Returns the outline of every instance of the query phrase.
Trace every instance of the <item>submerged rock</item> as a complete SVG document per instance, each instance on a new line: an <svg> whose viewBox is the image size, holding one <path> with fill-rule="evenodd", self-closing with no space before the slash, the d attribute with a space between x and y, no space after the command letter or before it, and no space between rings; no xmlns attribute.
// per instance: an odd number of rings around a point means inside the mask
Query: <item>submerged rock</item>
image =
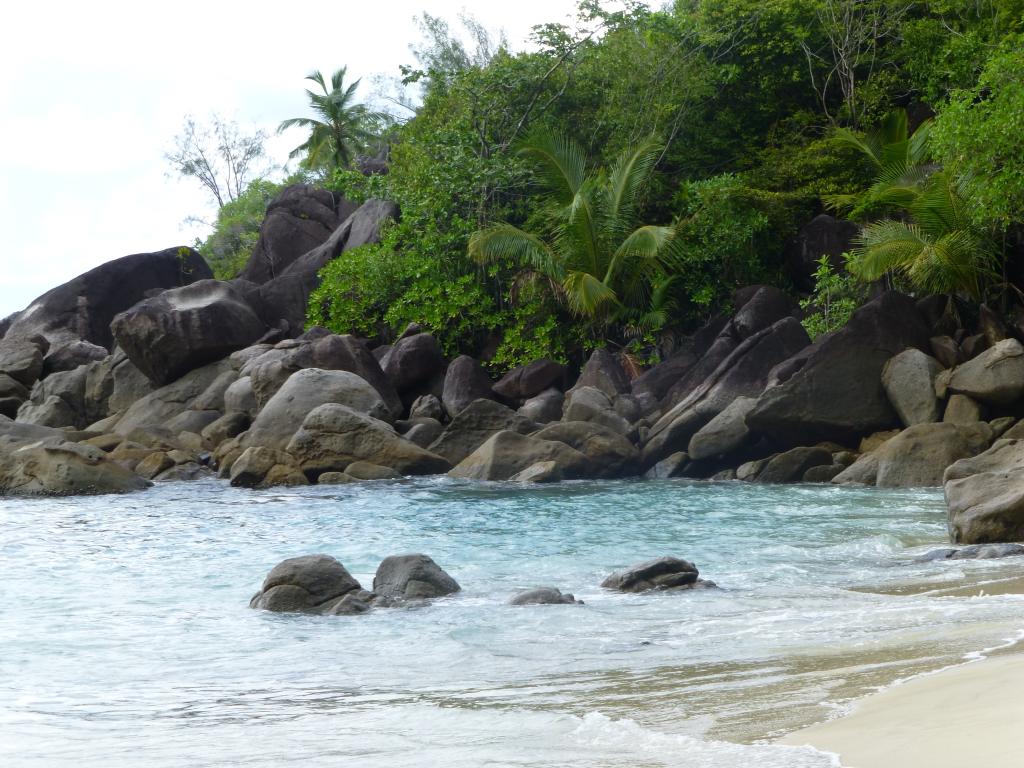
<svg viewBox="0 0 1024 768"><path fill-rule="evenodd" d="M960 548L943 548L929 551L923 555L914 558L915 562L929 562L939 560L992 559L1024 555L1024 545L1012 543L997 543L995 544L982 544L972 545Z"/></svg>
<svg viewBox="0 0 1024 768"><path fill-rule="evenodd" d="M551 587L542 587L521 592L510 599L509 605L539 605L562 604L584 604L582 600L578 600L570 593L562 593L559 589Z"/></svg>

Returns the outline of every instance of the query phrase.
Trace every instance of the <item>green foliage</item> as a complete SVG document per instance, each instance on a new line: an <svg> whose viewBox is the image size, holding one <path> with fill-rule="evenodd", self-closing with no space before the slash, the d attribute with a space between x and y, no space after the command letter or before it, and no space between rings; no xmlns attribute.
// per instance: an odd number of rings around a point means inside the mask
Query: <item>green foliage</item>
<svg viewBox="0 0 1024 768"><path fill-rule="evenodd" d="M817 262L818 266L814 274L815 287L812 295L799 303L805 314L802 324L812 339L842 328L849 320L853 313L866 299L866 291L863 285L858 283L847 274L840 273L834 270L828 256L824 254Z"/></svg>
<svg viewBox="0 0 1024 768"><path fill-rule="evenodd" d="M967 192L974 201L973 211L975 224L1003 229L1024 219L1024 35L1013 35L988 60L976 84L972 87L954 92L949 101L939 112L933 138L936 153L947 167L958 166L971 180Z"/></svg>
<svg viewBox="0 0 1024 768"><path fill-rule="evenodd" d="M959 175L954 167L932 174L912 202L904 206L908 219L887 219L866 225L858 239L859 245L852 251L848 267L853 274L866 281L877 280L890 271L902 274L917 288L928 293L948 293L963 291L977 301L982 299L985 285L995 274L993 243L974 224L969 178Z"/></svg>
<svg viewBox="0 0 1024 768"><path fill-rule="evenodd" d="M914 201L932 169L927 163L929 150L928 143L932 125L930 119L921 123L911 135L908 129L908 117L905 110L899 109L888 113L877 127L864 135L844 128L835 129L834 137L840 144L858 152L868 161L875 175L872 184L865 189L851 193L824 195L824 201L829 208L844 214L850 219L859 221L905 207Z"/></svg>
<svg viewBox="0 0 1024 768"><path fill-rule="evenodd" d="M559 132L535 132L520 148L520 153L534 161L542 209L538 212L539 234L533 234L507 223L494 224L475 233L469 243L469 254L481 265L507 261L545 276L559 287L558 294L575 316L591 321L598 332L620 322L642 323L651 307L652 290L672 272L676 256L673 242L675 234L673 227L642 224L639 219L640 203L661 148L652 138L623 151L609 171L588 171L585 154L579 145Z"/></svg>
<svg viewBox="0 0 1024 768"><path fill-rule="evenodd" d="M369 110L366 106L355 101L355 95L361 80L346 85L344 81L347 71L346 66L332 73L330 89L320 71L315 71L306 78L319 86L321 92L306 91L315 118L293 118L282 121L278 128L278 134L292 127L308 128L310 132L308 139L289 153L289 159L300 158L304 168L314 170L323 169L329 174L335 169L347 167L358 153L372 147L386 120L386 115Z"/></svg>
<svg viewBox="0 0 1024 768"><path fill-rule="evenodd" d="M795 234L798 224L808 217L807 200L798 196L769 192L748 187L740 176L725 174L706 180L682 185L675 199L682 216L677 228L677 248L680 253L677 290L682 294L684 306L689 305L689 317L694 320L706 319L715 310L724 305L735 288L755 283L783 283L782 266L785 243Z"/></svg>
<svg viewBox="0 0 1024 768"><path fill-rule="evenodd" d="M235 199L228 202L219 209L212 233L203 241L196 241L196 248L208 263L217 279L228 280L236 277L248 260L258 239L259 229L265 215L268 203L285 185L265 180L256 180L249 184Z"/></svg>

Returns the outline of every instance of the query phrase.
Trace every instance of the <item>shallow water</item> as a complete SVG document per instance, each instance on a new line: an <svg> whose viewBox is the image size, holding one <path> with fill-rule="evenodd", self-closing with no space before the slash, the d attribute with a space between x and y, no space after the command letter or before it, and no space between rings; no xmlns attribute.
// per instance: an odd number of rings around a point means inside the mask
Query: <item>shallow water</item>
<svg viewBox="0 0 1024 768"><path fill-rule="evenodd" d="M1017 575L1021 561L910 563L912 555L945 543L944 506L939 492L682 482L587 482L533 488L430 480L253 492L232 489L217 481L163 485L133 496L0 502L0 764L7 766L181 766L314 764L364 766L647 766L797 768L836 765L832 756L764 743L771 737L836 713L853 698L908 675L939 668L1017 637L1024 626L1024 596L942 596L929 591ZM428 552L463 585L462 593L418 608L381 609L359 617L281 616L246 607L268 569L285 557L314 552L334 554L367 586L383 556L409 551ZM677 594L619 595L597 587L610 570L663 553L687 557L723 589ZM548 584L576 593L586 606L506 606L517 590Z"/></svg>

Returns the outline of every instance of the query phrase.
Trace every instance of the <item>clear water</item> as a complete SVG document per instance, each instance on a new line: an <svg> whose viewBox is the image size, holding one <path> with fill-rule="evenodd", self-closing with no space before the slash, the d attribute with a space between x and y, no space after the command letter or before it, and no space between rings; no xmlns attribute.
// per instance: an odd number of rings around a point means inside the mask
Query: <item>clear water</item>
<svg viewBox="0 0 1024 768"><path fill-rule="evenodd" d="M353 766L518 766L796 768L838 765L830 755L770 744L771 737L826 717L872 688L962 660L965 655L1016 638L1024 624L1024 598L1013 594L969 597L942 590L1017 575L1021 561L910 563L910 556L945 542L944 509L939 492L664 482L604 482L530 488L434 480L249 492L214 481L159 486L137 496L0 501L0 764L7 766L276 766L298 764ZM283 558L314 551L334 554L367 586L380 558L409 550L429 553L464 586L461 594L413 609L383 609L358 617L282 616L247 608L266 571ZM603 592L598 583L616 567L663 554L689 557L723 589L677 594L621 595ZM555 585L587 601L585 606L508 606L514 592L539 585Z"/></svg>

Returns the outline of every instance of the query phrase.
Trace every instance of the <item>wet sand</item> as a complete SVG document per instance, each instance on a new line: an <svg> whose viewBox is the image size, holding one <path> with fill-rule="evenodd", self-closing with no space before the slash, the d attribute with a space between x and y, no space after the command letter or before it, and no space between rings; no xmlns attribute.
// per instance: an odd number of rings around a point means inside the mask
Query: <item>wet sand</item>
<svg viewBox="0 0 1024 768"><path fill-rule="evenodd" d="M869 696L857 703L852 713L839 719L797 731L781 739L780 743L791 745L810 745L820 750L838 753L844 768L962 768L967 765L988 768L1020 768L1024 763L1020 734L1024 725L1024 654L1014 654L968 664L922 677Z"/></svg>

